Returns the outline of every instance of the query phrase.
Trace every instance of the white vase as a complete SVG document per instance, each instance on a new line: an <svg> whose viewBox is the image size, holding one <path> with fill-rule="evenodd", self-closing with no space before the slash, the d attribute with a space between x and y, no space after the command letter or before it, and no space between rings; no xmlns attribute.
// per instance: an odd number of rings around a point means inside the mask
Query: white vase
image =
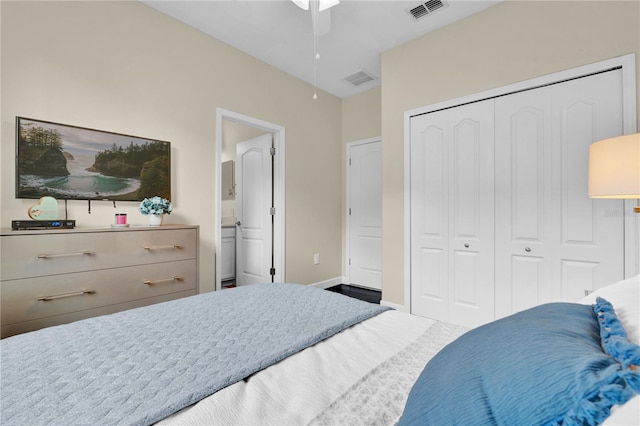
<svg viewBox="0 0 640 426"><path fill-rule="evenodd" d="M164 215L162 214L157 215L151 214L149 216L149 226L161 226L162 224L163 219Z"/></svg>

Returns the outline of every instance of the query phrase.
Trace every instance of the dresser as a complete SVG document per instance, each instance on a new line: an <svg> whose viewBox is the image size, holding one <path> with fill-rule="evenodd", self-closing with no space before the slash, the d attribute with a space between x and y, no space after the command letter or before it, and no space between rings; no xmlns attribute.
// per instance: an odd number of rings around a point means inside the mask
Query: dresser
<svg viewBox="0 0 640 426"><path fill-rule="evenodd" d="M159 227L104 228L80 228L68 230L19 231L3 230L0 234L1 251L0 288L0 337L5 337L42 328L197 294L198 290L198 250L199 228L195 226L168 225Z"/></svg>

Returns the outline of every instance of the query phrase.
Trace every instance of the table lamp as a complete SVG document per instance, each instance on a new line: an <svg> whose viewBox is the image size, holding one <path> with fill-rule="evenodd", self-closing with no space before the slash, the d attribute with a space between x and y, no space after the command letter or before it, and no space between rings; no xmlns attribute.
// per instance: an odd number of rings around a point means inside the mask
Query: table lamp
<svg viewBox="0 0 640 426"><path fill-rule="evenodd" d="M588 196L592 198L623 199L638 199L638 205L634 209L635 213L640 213L640 133L606 139L590 144L589 153L588 180Z"/></svg>

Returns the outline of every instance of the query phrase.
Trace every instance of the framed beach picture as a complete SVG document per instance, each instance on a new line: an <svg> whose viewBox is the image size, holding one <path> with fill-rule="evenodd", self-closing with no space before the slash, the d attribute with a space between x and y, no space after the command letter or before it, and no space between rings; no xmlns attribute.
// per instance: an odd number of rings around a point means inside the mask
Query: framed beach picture
<svg viewBox="0 0 640 426"><path fill-rule="evenodd" d="M171 199L171 147L169 142L21 117L16 117L16 198L38 199L47 195L57 199L135 201L154 196Z"/></svg>

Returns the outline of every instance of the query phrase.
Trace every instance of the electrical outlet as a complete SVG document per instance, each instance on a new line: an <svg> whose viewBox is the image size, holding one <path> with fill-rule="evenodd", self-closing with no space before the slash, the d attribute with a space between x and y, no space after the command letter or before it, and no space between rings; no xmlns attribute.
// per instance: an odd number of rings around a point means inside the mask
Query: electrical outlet
<svg viewBox="0 0 640 426"><path fill-rule="evenodd" d="M318 265L320 262L320 257L319 253L315 253L317 254L314 254L314 265Z"/></svg>

